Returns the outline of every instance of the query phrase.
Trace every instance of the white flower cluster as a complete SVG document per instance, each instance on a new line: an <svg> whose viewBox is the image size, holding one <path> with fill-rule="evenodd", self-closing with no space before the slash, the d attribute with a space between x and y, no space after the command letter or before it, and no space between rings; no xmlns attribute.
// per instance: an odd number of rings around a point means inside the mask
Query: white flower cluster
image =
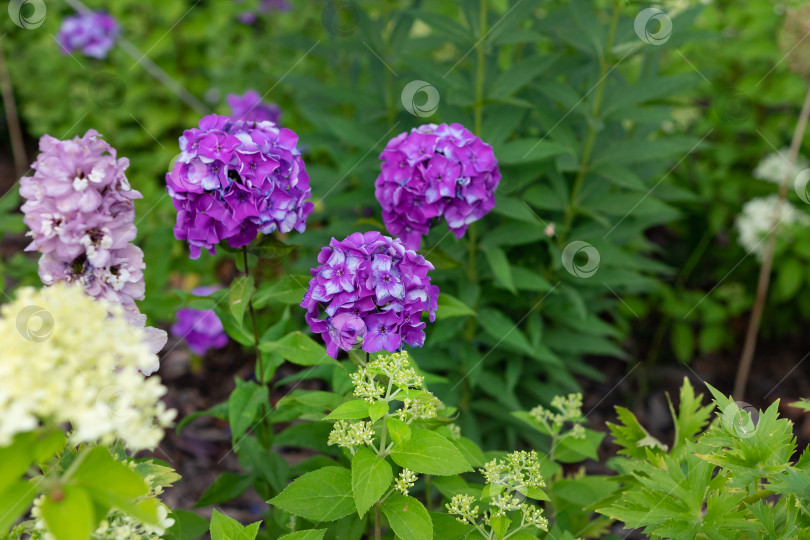
<svg viewBox="0 0 810 540"><path fill-rule="evenodd" d="M428 392L423 392L425 393L412 399L408 398L404 398L402 408L396 413L402 421L409 423L416 419L428 419L437 417L437 408L441 408L443 405L434 395Z"/></svg>
<svg viewBox="0 0 810 540"><path fill-rule="evenodd" d="M57 426L68 422L72 427L71 443L94 442L106 444L120 438L132 451L155 447L163 436L163 429L173 422L176 411L167 409L160 399L167 391L156 377L147 378L140 372L153 366L154 357L144 343L143 330L127 324L120 306L86 296L81 288L60 284L41 290L23 288L18 291L16 300L0 308L0 347L3 357L0 367L0 447L10 444L16 434L33 430L42 425Z"/></svg>
<svg viewBox="0 0 810 540"><path fill-rule="evenodd" d="M413 487L418 477L414 472L408 469L403 469L400 473L398 477L395 482L395 489L404 495L408 495L409 489Z"/></svg>
<svg viewBox="0 0 810 540"><path fill-rule="evenodd" d="M796 164L791 167L788 157L789 155L789 149L784 147L781 151L769 154L761 160L753 172L753 176L758 179L778 184L781 184L787 175L788 182L792 182L801 171L810 167L810 163L802 156L797 156Z"/></svg>
<svg viewBox="0 0 810 540"><path fill-rule="evenodd" d="M392 387L397 390L422 389L424 377L418 375L412 366L407 352L402 351L393 354L379 356L351 375L352 381L355 388L354 395L364 399L370 403L394 395L385 393L387 384L389 392ZM383 384L376 379L383 374L387 380Z"/></svg>
<svg viewBox="0 0 810 540"><path fill-rule="evenodd" d="M348 422L344 420L338 420L330 433L328 440L328 445L335 445L348 448L353 452L355 446L370 446L373 442L374 431L370 422Z"/></svg>
<svg viewBox="0 0 810 540"><path fill-rule="evenodd" d="M530 416L557 432L561 430L565 422L574 422L575 424L568 435L574 438L584 438L585 432L584 427L577 423L583 421L582 410L582 393L578 393L565 396L556 396L552 399L551 406L560 412L556 413L539 405L529 412Z"/></svg>
<svg viewBox="0 0 810 540"><path fill-rule="evenodd" d="M764 253L765 245L764 239L772 228L774 216L777 216L780 232L786 227L792 225L810 225L810 217L796 208L786 200L780 204L778 195L774 194L753 199L745 203L740 214L736 220L736 225L739 235L739 244L749 253L753 253L761 260Z"/></svg>
<svg viewBox="0 0 810 540"><path fill-rule="evenodd" d="M538 488L546 486L540 471L538 456L536 452L517 451L509 454L502 460L496 458L486 463L481 471L488 484L502 486L508 491L523 490L530 487Z"/></svg>

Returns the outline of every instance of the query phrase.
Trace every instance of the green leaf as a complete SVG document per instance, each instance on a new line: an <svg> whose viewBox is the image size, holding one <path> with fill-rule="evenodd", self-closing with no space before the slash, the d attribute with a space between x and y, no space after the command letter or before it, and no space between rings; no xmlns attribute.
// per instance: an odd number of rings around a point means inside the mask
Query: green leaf
<svg viewBox="0 0 810 540"><path fill-rule="evenodd" d="M150 504L143 504L138 499L145 495L149 492L149 488L141 476L125 464L116 460L106 447L96 447L89 451L74 470L70 482L82 486L83 492L92 498L94 502L105 507L116 507L144 522L156 524L159 520L155 507Z"/></svg>
<svg viewBox="0 0 810 540"><path fill-rule="evenodd" d="M65 486L57 496L51 495L47 496L43 502L41 508L42 516L50 532L58 540L88 540L98 524L91 498L86 491L77 486Z"/></svg>
<svg viewBox="0 0 810 540"><path fill-rule="evenodd" d="M190 511L177 509L172 511L171 518L174 519L174 524L169 528L168 532L173 535L175 540L195 540L203 536L209 529L209 521L202 517Z"/></svg>
<svg viewBox="0 0 810 540"><path fill-rule="evenodd" d="M438 308L436 312L436 318L439 320L455 317L464 316L474 316L475 312L460 300L442 291L438 298Z"/></svg>
<svg viewBox="0 0 810 540"><path fill-rule="evenodd" d="M324 467L324 468L308 473L295 480L281 493L267 502L287 512L314 522L325 522L337 520L355 511L355 505L352 493L352 474L350 470L340 467Z"/></svg>
<svg viewBox="0 0 810 540"><path fill-rule="evenodd" d="M266 342L260 343L259 348L262 352L276 352L289 361L298 365L307 366L326 364L336 364L335 360L328 356L325 348L298 330L289 334L280 340L273 342Z"/></svg>
<svg viewBox="0 0 810 540"><path fill-rule="evenodd" d="M481 326L486 333L496 340L497 345L505 345L520 352L531 356L535 353L528 341L516 324L504 314L500 311L493 308L486 308L481 310L478 317Z"/></svg>
<svg viewBox="0 0 810 540"><path fill-rule="evenodd" d="M325 529L311 529L309 530L299 531L288 534L281 537L277 540L322 540L327 530Z"/></svg>
<svg viewBox="0 0 810 540"><path fill-rule="evenodd" d="M393 417L388 417L385 421L389 436L396 446L400 446L409 440L411 436L411 430L410 426L401 420Z"/></svg>
<svg viewBox="0 0 810 540"><path fill-rule="evenodd" d="M247 275L236 278L232 283L228 293L228 302L231 313L237 323L241 324L244 318L244 314L247 309L253 293L255 289L252 276Z"/></svg>
<svg viewBox="0 0 810 540"><path fill-rule="evenodd" d="M354 399L343 403L336 408L328 415L323 420L353 419L363 419L369 417L369 403L364 400L358 399Z"/></svg>
<svg viewBox="0 0 810 540"><path fill-rule="evenodd" d="M260 289L255 293L253 302L255 308L261 308L273 301L285 304L299 304L307 290L310 276L303 274L285 274L275 283L272 286Z"/></svg>
<svg viewBox="0 0 810 540"><path fill-rule="evenodd" d="M376 503L385 493L391 485L393 478L392 468L388 462L367 448L361 448L354 455L351 462L352 484L354 499L358 514L362 517L372 505Z"/></svg>
<svg viewBox="0 0 810 540"><path fill-rule="evenodd" d="M702 407L702 394L696 394L688 378L684 376L684 381L680 390L680 402L677 414L667 393L669 408L675 424L675 435L672 453L675 454L685 447L688 441L692 441L695 436L700 433L708 422L713 408L711 404Z"/></svg>
<svg viewBox="0 0 810 540"><path fill-rule="evenodd" d="M485 457L481 449L471 440L465 437L460 437L459 439L455 439L451 441L461 453L462 453L469 464L474 467L482 467L485 463Z"/></svg>
<svg viewBox="0 0 810 540"><path fill-rule="evenodd" d="M431 540L433 536L433 526L430 516L422 503L412 497L395 494L391 494L382 505L381 509L397 537L403 540Z"/></svg>
<svg viewBox="0 0 810 540"><path fill-rule="evenodd" d="M491 247L484 250L489 265L498 281L509 291L516 295L517 293L513 279L510 265L505 253L501 248Z"/></svg>
<svg viewBox="0 0 810 540"><path fill-rule="evenodd" d="M459 522L456 518L445 513L434 512L430 512L429 515L431 519L433 527L433 539L438 540L465 539L475 530L473 526Z"/></svg>
<svg viewBox="0 0 810 540"><path fill-rule="evenodd" d="M25 513L29 510L29 506L33 501L38 492L27 480L19 480L7 486L4 491L0 494L0 531L6 531Z"/></svg>
<svg viewBox="0 0 810 540"><path fill-rule="evenodd" d="M614 424L607 421L607 425L615 439L615 443L623 448L617 452L632 458L643 459L646 457L645 447L661 452L667 452L667 446L650 435L646 430L638 421L634 414L629 410L619 406L615 406L620 424Z"/></svg>
<svg viewBox="0 0 810 540"><path fill-rule="evenodd" d="M559 143L548 140L540 139L520 139L505 143L495 149L495 155L498 160L499 164L512 165L542 161L549 158L568 152L567 148Z"/></svg>
<svg viewBox="0 0 810 540"><path fill-rule="evenodd" d="M196 508L222 503L236 498L246 491L253 483L253 478L248 475L238 474L226 471L222 473L202 495L195 505Z"/></svg>
<svg viewBox="0 0 810 540"><path fill-rule="evenodd" d="M257 476L267 482L276 492L280 492L286 486L289 470L289 464L277 451L265 449L256 438L248 436L241 439L235 447L240 463L245 470Z"/></svg>
<svg viewBox="0 0 810 540"><path fill-rule="evenodd" d="M412 431L410 439L389 454L392 460L398 465L416 472L441 476L458 474L471 471L472 469L462 454L453 444L444 437L432 431L418 429Z"/></svg>
<svg viewBox="0 0 810 540"><path fill-rule="evenodd" d="M371 422L375 422L384 416L389 412L389 406L387 402L383 401L378 401L368 405L368 411Z"/></svg>
<svg viewBox="0 0 810 540"><path fill-rule="evenodd" d="M677 358L682 362L689 362L694 354L695 342L694 333L690 324L683 322L679 322L673 325L671 339L671 343Z"/></svg>
<svg viewBox="0 0 810 540"><path fill-rule="evenodd" d="M212 540L255 540L258 533L261 522L256 522L244 528L240 523L226 515L219 512L215 509L212 514L210 530Z"/></svg>
<svg viewBox="0 0 810 540"><path fill-rule="evenodd" d="M236 387L232 392L228 401L228 417L233 441L238 441L257 420L258 415L264 405L269 403L269 391L267 386L257 384L251 381L244 381L236 378Z"/></svg>
<svg viewBox="0 0 810 540"><path fill-rule="evenodd" d="M261 258L271 260L278 260L287 257L293 250L300 246L294 245L288 245L272 236L263 236L259 242L253 242L247 246L247 251Z"/></svg>
<svg viewBox="0 0 810 540"><path fill-rule="evenodd" d="M505 516L492 516L490 525L495 536L498 540L503 539L507 533L511 524L511 519L504 515Z"/></svg>
<svg viewBox="0 0 810 540"><path fill-rule="evenodd" d="M204 416L209 416L223 420L227 420L228 416L228 402L223 402L213 406L207 410L194 412L184 417L177 425L176 432L178 433L194 420Z"/></svg>

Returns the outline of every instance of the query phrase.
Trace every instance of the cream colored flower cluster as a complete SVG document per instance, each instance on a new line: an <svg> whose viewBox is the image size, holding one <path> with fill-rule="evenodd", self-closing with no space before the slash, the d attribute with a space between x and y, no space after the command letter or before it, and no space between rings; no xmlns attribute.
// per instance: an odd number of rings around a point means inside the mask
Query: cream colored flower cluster
<svg viewBox="0 0 810 540"><path fill-rule="evenodd" d="M778 236L783 237L790 234L785 229L793 225L807 226L810 222L810 216L787 201L780 202L777 193L768 196L755 198L747 202L743 206L741 214L736 218L736 225L739 235L739 244L749 253L754 253L761 261L765 248L765 239L773 226L774 215L779 223Z"/></svg>
<svg viewBox="0 0 810 540"><path fill-rule="evenodd" d="M18 291L16 300L0 307L0 447L8 445L16 434L33 430L42 425L57 426L68 422L71 426L71 443L98 442L104 444L120 439L133 451L155 447L163 436L163 429L171 424L177 411L167 409L160 399L167 390L156 377L147 378L140 372L153 366L154 357L144 343L143 330L127 324L120 306L86 296L81 288L59 283L46 289L23 288Z"/></svg>

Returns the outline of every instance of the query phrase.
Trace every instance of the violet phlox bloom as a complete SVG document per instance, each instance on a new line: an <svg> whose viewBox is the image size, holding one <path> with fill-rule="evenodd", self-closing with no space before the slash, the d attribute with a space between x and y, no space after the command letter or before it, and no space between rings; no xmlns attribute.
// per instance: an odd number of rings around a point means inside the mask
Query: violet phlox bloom
<svg viewBox="0 0 810 540"><path fill-rule="evenodd" d="M305 230L307 217L313 212L314 204L306 201L310 196L309 178L297 147L298 136L291 130L277 127L273 122L236 120L226 116L209 115L201 119L199 127L185 131L180 140L181 154L166 177L168 191L178 212L174 230L176 239L188 241L191 258L196 259L204 248L213 254L218 243L225 240L234 248L245 246L255 239L259 233L269 234L277 230L283 233Z"/></svg>
<svg viewBox="0 0 810 540"><path fill-rule="evenodd" d="M387 230L393 235L401 238L408 248L418 250L423 236L443 217L451 230L460 239L470 224L487 214L495 205L495 192L501 176L492 148L459 124L427 124L401 134L389 141L381 155L381 172L375 183L375 194L383 210L382 214Z"/></svg>
<svg viewBox="0 0 810 540"><path fill-rule="evenodd" d="M235 120L242 120L258 122L265 121L271 121L280 127L280 123L281 111L278 105L264 102L258 92L254 90L248 90L241 96L234 94L229 94L226 99L231 111L231 117Z"/></svg>
<svg viewBox="0 0 810 540"><path fill-rule="evenodd" d="M176 316L177 320L170 330L174 337L185 340L190 350L200 356L204 355L209 348L220 349L228 343L228 338L221 321L214 310L199 310L186 307L178 310ZM215 286L199 287L192 290L193 295L203 297L207 296L220 288Z"/></svg>
<svg viewBox="0 0 810 540"><path fill-rule="evenodd" d="M423 346L425 322L420 321L423 312L428 311L431 323L435 318L439 289L431 283L427 273L434 268L424 257L405 247L401 240L382 235L378 232L353 233L341 242L333 238L328 247L324 247L318 256L319 267L311 269L312 278L301 305L307 311L305 318L313 332L321 334L327 346L327 353L335 359L340 349L349 350L360 347L367 353L382 351L394 352L404 344L411 346Z"/></svg>
<svg viewBox="0 0 810 540"><path fill-rule="evenodd" d="M112 47L119 32L119 26L115 19L104 11L88 11L79 13L73 16L66 17L63 21L58 34L57 40L64 54L70 54L79 49L85 56L101 59L105 58Z"/></svg>
<svg viewBox="0 0 810 540"><path fill-rule="evenodd" d="M39 144L40 152L33 166L34 175L20 179L20 195L26 200L21 209L32 240L25 250L42 252L39 262L39 275L45 286L64 281L81 285L90 297L105 299L124 308L124 315L130 324L144 328L146 318L138 309L135 301L144 299L143 252L132 243L136 236L134 200L143 196L132 188L124 174L130 162L125 158L116 159L116 151L94 130L89 130L84 136L62 141L48 135L42 137ZM166 343L166 334L162 330L146 327L147 339L153 352L157 353Z"/></svg>

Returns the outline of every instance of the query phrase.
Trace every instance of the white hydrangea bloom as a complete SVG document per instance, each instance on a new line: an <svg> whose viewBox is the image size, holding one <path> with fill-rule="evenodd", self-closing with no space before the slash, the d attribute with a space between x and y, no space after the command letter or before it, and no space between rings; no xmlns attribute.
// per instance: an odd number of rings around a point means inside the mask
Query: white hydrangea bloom
<svg viewBox="0 0 810 540"><path fill-rule="evenodd" d="M789 172L788 181L792 182L798 173L804 169L810 167L810 163L802 156L797 156L796 163L791 170L788 157L789 155L789 149L784 147L781 151L769 154L762 159L753 172L753 176L758 179L774 183L779 184L784 180L785 174Z"/></svg>
<svg viewBox="0 0 810 540"><path fill-rule="evenodd" d="M86 296L81 288L60 283L45 289L21 288L16 300L0 307L0 348L3 352L0 364L0 447L9 444L16 434L32 430L41 424L54 425L71 423L71 443L96 442L104 444L120 439L133 451L155 447L163 436L163 429L173 422L176 411L167 409L160 399L167 391L156 377L147 378L140 372L152 367L155 359L145 344L143 330L127 324L120 306Z"/></svg>
<svg viewBox="0 0 810 540"><path fill-rule="evenodd" d="M779 206L779 231L788 225L799 224L805 225L810 223L810 217L795 207L787 201L783 201L780 206L778 195L774 194L769 196L752 199L744 204L741 213L736 220L736 225L739 235L739 244L749 253L753 253L761 260L765 247L765 238L772 226L773 220Z"/></svg>

